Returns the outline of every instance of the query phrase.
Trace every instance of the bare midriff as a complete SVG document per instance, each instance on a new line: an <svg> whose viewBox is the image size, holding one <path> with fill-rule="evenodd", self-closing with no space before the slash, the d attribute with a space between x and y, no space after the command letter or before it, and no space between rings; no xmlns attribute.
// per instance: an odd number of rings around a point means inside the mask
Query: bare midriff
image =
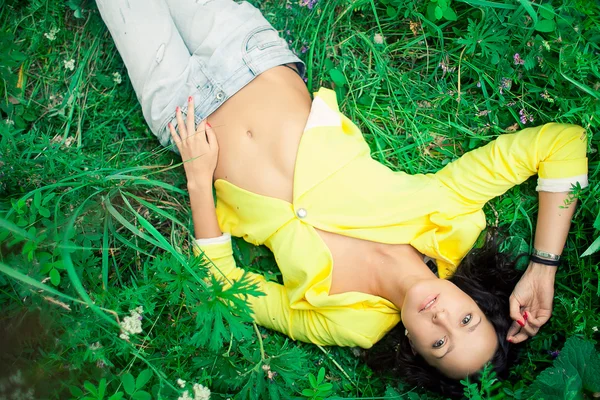
<svg viewBox="0 0 600 400"><path fill-rule="evenodd" d="M311 99L305 84L295 71L285 66L279 66L261 74L223 104L219 109L209 116L208 121L215 131L219 144L219 157L214 179L223 179L241 188L258 194L282 199L291 202L294 168L300 140L311 108Z"/></svg>
<svg viewBox="0 0 600 400"><path fill-rule="evenodd" d="M285 66L280 66L264 72L227 101L209 117L208 121L215 131L219 142L219 158L214 180L222 179L251 192L292 202L294 170L299 145L311 108L311 99L305 84L295 71ZM352 238L315 229L331 252L334 266L330 294L356 291L377 295L376 273L389 268L399 259L416 252L410 245L390 245Z"/></svg>

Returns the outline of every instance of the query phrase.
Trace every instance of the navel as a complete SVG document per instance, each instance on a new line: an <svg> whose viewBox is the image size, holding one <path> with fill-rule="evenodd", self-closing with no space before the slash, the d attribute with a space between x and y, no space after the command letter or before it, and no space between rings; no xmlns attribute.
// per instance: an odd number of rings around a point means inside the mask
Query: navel
<svg viewBox="0 0 600 400"><path fill-rule="evenodd" d="M249 138L252 138L253 136L252 132L251 132L249 129L246 133Z"/></svg>

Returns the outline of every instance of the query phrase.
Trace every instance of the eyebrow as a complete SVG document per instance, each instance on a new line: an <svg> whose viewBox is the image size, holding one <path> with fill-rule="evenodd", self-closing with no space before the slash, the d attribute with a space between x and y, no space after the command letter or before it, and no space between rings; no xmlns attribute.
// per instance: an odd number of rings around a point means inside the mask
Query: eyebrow
<svg viewBox="0 0 600 400"><path fill-rule="evenodd" d="M454 343L450 345L448 351L441 356L440 357L436 357L437 359L441 359L454 350ZM468 329L468 333L472 333L478 327L482 321L482 319L481 317L479 322Z"/></svg>

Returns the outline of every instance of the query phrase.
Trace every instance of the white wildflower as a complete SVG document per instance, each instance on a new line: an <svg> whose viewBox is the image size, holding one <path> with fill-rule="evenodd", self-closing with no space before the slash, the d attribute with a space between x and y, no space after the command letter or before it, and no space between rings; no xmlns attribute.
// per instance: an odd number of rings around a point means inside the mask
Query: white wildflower
<svg viewBox="0 0 600 400"><path fill-rule="evenodd" d="M113 76L113 80L117 85L121 83L122 82L122 78L119 72L115 72L111 75Z"/></svg>
<svg viewBox="0 0 600 400"><path fill-rule="evenodd" d="M100 348L101 347L102 347L99 341L97 342L96 342L90 345L89 348L90 350L94 351Z"/></svg>
<svg viewBox="0 0 600 400"><path fill-rule="evenodd" d="M593 328L592 326L592 330L595 332L598 332L598 328L599 327L595 326Z"/></svg>
<svg viewBox="0 0 600 400"><path fill-rule="evenodd" d="M194 400L209 400L211 392L208 388L200 384L193 384Z"/></svg>
<svg viewBox="0 0 600 400"><path fill-rule="evenodd" d="M178 400L194 400L194 398L190 397L189 393L187 390L183 392L182 396L179 397Z"/></svg>
<svg viewBox="0 0 600 400"><path fill-rule="evenodd" d="M378 33L374 35L373 40L376 44L383 44L385 37Z"/></svg>
<svg viewBox="0 0 600 400"><path fill-rule="evenodd" d="M49 32L43 34L49 41L53 41L56 39L56 35L60 30L59 28L53 27L52 27Z"/></svg>
<svg viewBox="0 0 600 400"><path fill-rule="evenodd" d="M186 383L186 381L179 378L178 380L177 378L177 384L182 388L184 388Z"/></svg>
<svg viewBox="0 0 600 400"><path fill-rule="evenodd" d="M69 70L72 71L74 70L75 66L75 60L73 59L69 59L71 60L63 60L64 66L64 68Z"/></svg>
<svg viewBox="0 0 600 400"><path fill-rule="evenodd" d="M11 126L15 124L15 122L14 121L10 119L7 119L4 121L6 125L11 125Z"/></svg>
<svg viewBox="0 0 600 400"><path fill-rule="evenodd" d="M129 334L137 334L142 332L142 319L143 307L139 306L132 310L130 310L130 316L126 316L119 324L122 331L119 337L124 340L129 340Z"/></svg>

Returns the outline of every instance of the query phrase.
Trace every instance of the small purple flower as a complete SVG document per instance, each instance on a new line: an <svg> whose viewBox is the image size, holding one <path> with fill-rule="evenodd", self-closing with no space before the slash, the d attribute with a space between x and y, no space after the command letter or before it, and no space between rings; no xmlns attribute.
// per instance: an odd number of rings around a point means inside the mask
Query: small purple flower
<svg viewBox="0 0 600 400"><path fill-rule="evenodd" d="M286 30L286 34L289 35L291 35L291 30L287 29L289 30Z"/></svg>
<svg viewBox="0 0 600 400"><path fill-rule="evenodd" d="M478 88L481 88L482 84L481 86L481 81L478 81L476 85Z"/></svg>
<svg viewBox="0 0 600 400"><path fill-rule="evenodd" d="M303 45L300 51L301 51L301 54L305 54L308 51L309 47L308 47L304 45Z"/></svg>
<svg viewBox="0 0 600 400"><path fill-rule="evenodd" d="M308 9L313 9L313 8L316 4L319 1L317 0L300 0L300 5L308 7Z"/></svg>
<svg viewBox="0 0 600 400"><path fill-rule="evenodd" d="M555 350L553 351L549 350L547 351L550 356L554 359L555 359L559 356L560 352L559 350Z"/></svg>
<svg viewBox="0 0 600 400"><path fill-rule="evenodd" d="M521 57L519 53L515 53L513 57L514 64L517 65L524 65L525 62Z"/></svg>
<svg viewBox="0 0 600 400"><path fill-rule="evenodd" d="M528 120L528 116L526 114L524 109L519 110L520 120L522 124L526 124Z"/></svg>
<svg viewBox="0 0 600 400"><path fill-rule="evenodd" d="M308 82L308 78L306 77L303 78L303 79L306 84Z"/></svg>
<svg viewBox="0 0 600 400"><path fill-rule="evenodd" d="M499 89L500 93L503 94L503 92L505 89L509 91L512 86L512 80L508 78L504 77L501 78L501 83Z"/></svg>

